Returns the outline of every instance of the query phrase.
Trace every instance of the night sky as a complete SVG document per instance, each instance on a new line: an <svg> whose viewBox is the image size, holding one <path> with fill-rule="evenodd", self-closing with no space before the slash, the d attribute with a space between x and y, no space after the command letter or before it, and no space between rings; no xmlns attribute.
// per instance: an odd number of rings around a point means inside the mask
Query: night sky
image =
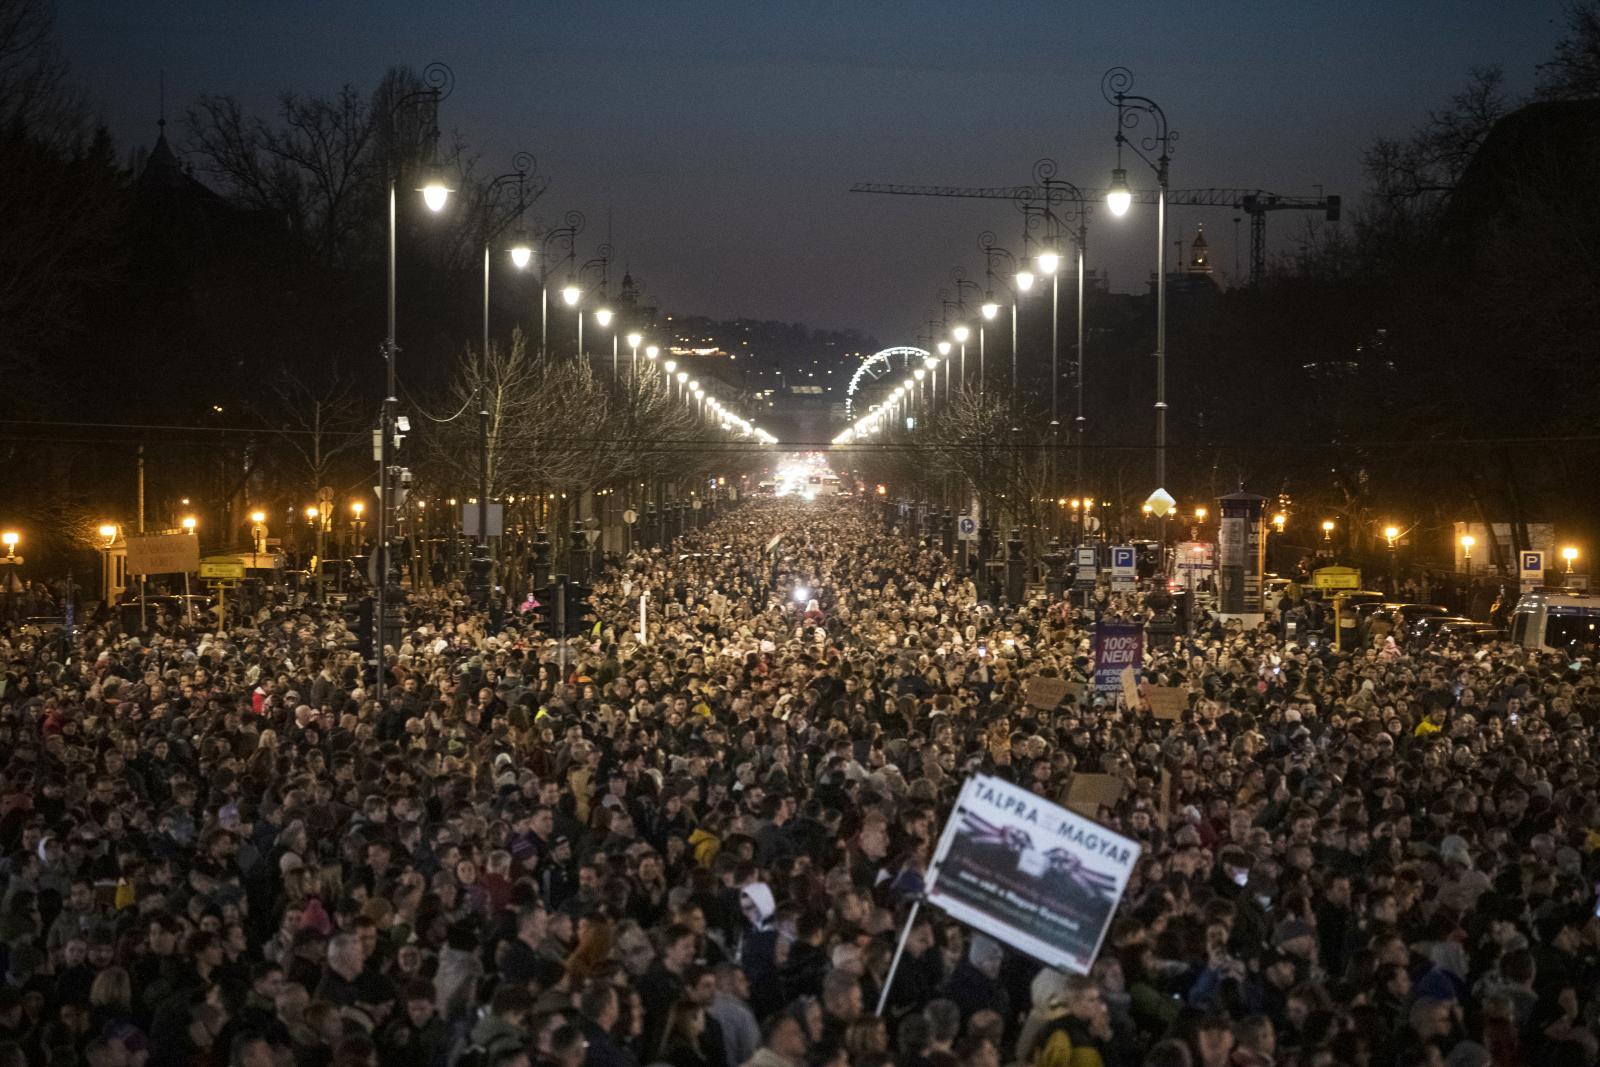
<svg viewBox="0 0 1600 1067"><path fill-rule="evenodd" d="M1004 244L1019 247L1021 217L1009 203L866 196L846 192L854 181L1023 185L1037 156L1056 155L1068 180L1103 186L1113 161L1114 112L1098 91L1103 70L1118 63L1133 68L1136 88L1161 103L1181 138L1173 158L1173 187L1248 186L1297 195L1361 192L1360 150L1374 134L1400 135L1461 87L1473 66L1503 64L1511 92L1527 92L1563 28L1560 0L1474 0L1319 3L843 2L464 3L195 0L61 0L60 25L74 70L124 147L150 143L156 131L158 72L166 70L169 120L200 93L231 93L264 110L279 91L331 92L347 81L369 92L389 64L448 61L458 80L442 120L482 149L485 172L503 172L516 149L532 151L553 183L539 206L546 221L573 207L589 216L588 245L604 240L609 208L617 254L672 312L782 319L873 332L884 344L909 342L956 262L978 274L977 232L993 227ZM1101 211L1090 232L1089 266L1108 270L1114 290L1142 287L1155 251L1152 211L1119 221ZM1189 209L1171 217L1185 238L1203 220L1219 267L1232 271L1235 252L1231 211ZM1301 223L1285 212L1268 222L1280 248Z"/></svg>

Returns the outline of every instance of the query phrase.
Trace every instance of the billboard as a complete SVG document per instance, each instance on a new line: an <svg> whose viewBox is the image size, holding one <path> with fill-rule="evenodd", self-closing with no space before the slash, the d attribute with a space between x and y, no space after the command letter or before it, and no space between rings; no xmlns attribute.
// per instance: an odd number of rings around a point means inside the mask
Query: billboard
<svg viewBox="0 0 1600 1067"><path fill-rule="evenodd" d="M1088 973L1138 859L1141 845L1000 778L975 774L965 784L941 836L928 874L927 899L948 914L1051 966L1082 974Z"/></svg>

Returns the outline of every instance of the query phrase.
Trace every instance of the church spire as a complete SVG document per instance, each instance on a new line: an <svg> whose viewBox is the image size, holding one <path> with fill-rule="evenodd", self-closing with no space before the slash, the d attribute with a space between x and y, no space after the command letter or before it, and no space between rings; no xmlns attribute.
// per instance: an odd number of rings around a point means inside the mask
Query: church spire
<svg viewBox="0 0 1600 1067"><path fill-rule="evenodd" d="M1198 224L1196 235L1190 246L1190 253L1186 269L1188 273L1210 275L1213 269L1209 256L1209 246L1203 232L1203 224Z"/></svg>

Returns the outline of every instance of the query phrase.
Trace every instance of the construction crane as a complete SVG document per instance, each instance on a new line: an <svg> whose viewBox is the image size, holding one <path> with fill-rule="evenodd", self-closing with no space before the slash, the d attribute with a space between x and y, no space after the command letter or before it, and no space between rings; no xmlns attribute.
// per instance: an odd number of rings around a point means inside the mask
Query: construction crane
<svg viewBox="0 0 1600 1067"><path fill-rule="evenodd" d="M1303 210L1322 211L1327 222L1340 221L1341 197L1337 195L1317 197L1285 196L1258 189L1219 188L1168 190L1166 199L1170 205L1228 208L1250 216L1250 260L1249 285L1259 286L1265 275L1266 241L1266 213L1283 210ZM969 187L868 183L857 183L851 187L850 192L911 196L954 197L1011 200L1022 202L1049 202L1050 189L1032 185L1001 187ZM1158 196L1154 189L1133 192L1135 202L1154 204ZM1083 190L1085 200L1104 201L1106 189Z"/></svg>

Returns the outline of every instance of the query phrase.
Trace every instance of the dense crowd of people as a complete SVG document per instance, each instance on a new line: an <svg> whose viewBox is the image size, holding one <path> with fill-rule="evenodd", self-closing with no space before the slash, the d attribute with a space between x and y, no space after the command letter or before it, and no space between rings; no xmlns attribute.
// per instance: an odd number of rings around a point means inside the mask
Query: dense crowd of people
<svg viewBox="0 0 1600 1067"><path fill-rule="evenodd" d="M0 699L0 1064L552 1067L1138 1067L1593 1065L1600 1035L1600 756L1595 743L1600 694L1592 661L1502 645L1369 648L1341 654L1211 618L1144 659L1145 684L1189 687L1189 708L1175 721L1082 686L1053 708L1029 707L1025 685L1038 674L1086 682L1096 621L1139 618L1139 600L1102 593L1089 606L988 604L948 558L897 534L853 502L748 500L667 550L633 554L595 581L602 623L561 650L514 610L499 629L458 587L411 598L379 680L339 611L307 603L270 605L223 636L163 617L134 633L115 620L79 627L71 644L24 626L0 630L5 672ZM1077 772L1114 773L1127 785L1097 818L1144 846L1090 973L1063 974L925 906L905 930L956 790L978 770L1060 800Z"/></svg>

